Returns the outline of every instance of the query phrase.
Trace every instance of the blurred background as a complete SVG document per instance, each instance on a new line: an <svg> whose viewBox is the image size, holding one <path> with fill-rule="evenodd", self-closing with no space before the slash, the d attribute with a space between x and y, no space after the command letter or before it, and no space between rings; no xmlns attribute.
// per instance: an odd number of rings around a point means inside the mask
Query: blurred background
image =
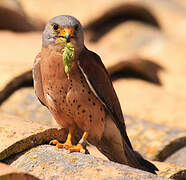
<svg viewBox="0 0 186 180"><path fill-rule="evenodd" d="M133 132L142 127L141 134L146 126L150 126L154 129L159 129L161 133L159 132L156 143L151 147L161 147L158 143L158 138L163 136L161 127L171 128L165 131L171 133L173 128L181 132L185 132L186 128L186 0L180 0L90 0L54 0L0 0L0 108L0 112L8 113L46 125L53 126L54 124L51 117L46 108L41 105L34 94L31 70L35 57L41 48L41 43L42 31L47 21L56 15L67 14L72 15L79 19L84 28L85 36L85 43L88 49L92 50L101 56L101 58L112 78L114 86L119 98L126 121L127 127L132 126L133 122L140 123L136 119L143 119L146 123L140 124L140 127L136 126L132 132L128 127L129 136L134 144L135 148L140 149L143 145L135 144L135 137L139 136L139 133L134 135ZM186 147L186 135L184 141L181 147ZM141 150L142 154L148 156L143 148ZM153 137L157 131L151 131ZM156 124L153 127L147 123ZM182 165L186 162L182 160ZM142 141L145 135L142 135Z"/></svg>

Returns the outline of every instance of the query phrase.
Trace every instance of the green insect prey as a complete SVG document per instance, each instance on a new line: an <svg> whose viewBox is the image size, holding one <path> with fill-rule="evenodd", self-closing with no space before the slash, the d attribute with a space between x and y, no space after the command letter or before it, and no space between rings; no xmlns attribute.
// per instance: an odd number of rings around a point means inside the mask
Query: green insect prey
<svg viewBox="0 0 186 180"><path fill-rule="evenodd" d="M65 44L65 46L62 51L63 51L62 55L64 67L65 72L67 75L69 80L69 73L71 69L72 63L72 61L74 57L74 47L72 43L70 42L66 43L68 42L64 42Z"/></svg>

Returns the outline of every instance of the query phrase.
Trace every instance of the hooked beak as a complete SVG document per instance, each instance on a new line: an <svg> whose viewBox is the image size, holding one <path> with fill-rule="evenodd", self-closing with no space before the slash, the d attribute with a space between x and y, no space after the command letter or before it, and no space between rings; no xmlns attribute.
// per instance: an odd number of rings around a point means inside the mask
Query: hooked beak
<svg viewBox="0 0 186 180"><path fill-rule="evenodd" d="M60 28L60 33L58 39L65 40L67 43L71 41L71 37L72 39L74 34L74 29L70 28L62 28L61 30Z"/></svg>
<svg viewBox="0 0 186 180"><path fill-rule="evenodd" d="M66 39L67 43L70 42L71 36L70 34L66 34L64 38Z"/></svg>

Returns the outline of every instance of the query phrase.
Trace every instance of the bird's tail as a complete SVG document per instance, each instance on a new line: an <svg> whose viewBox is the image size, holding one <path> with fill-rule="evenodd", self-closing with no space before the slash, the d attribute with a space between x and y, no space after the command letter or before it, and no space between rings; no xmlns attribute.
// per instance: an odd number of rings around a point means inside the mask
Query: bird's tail
<svg viewBox="0 0 186 180"><path fill-rule="evenodd" d="M127 154L131 157L127 159L129 159L128 165L142 170L153 173L154 174L156 174L156 171L158 171L158 168L153 164L147 160L142 157L138 152L130 149L130 150Z"/></svg>
<svg viewBox="0 0 186 180"><path fill-rule="evenodd" d="M156 174L155 170L156 171L158 171L158 168L153 164L147 160L144 159L138 152L133 150L132 145L129 143L126 142L130 142L128 137L126 133L126 132L125 130L124 137L122 137L124 153L127 158L128 162L128 166L129 165L136 168Z"/></svg>
<svg viewBox="0 0 186 180"><path fill-rule="evenodd" d="M119 130L116 126L114 122L110 119L108 118L105 125L105 129L101 140L99 143L98 148L107 158L115 162L117 162L123 164L128 165L135 168L150 172L156 174L155 170L156 171L158 171L157 167L150 162L144 159L138 152L134 151L127 136L126 131L122 136Z"/></svg>
<svg viewBox="0 0 186 180"><path fill-rule="evenodd" d="M141 169L152 173L155 174L157 173L154 171L159 171L157 167L155 165L148 161L143 158L138 152L134 151L135 155L139 162L142 168Z"/></svg>

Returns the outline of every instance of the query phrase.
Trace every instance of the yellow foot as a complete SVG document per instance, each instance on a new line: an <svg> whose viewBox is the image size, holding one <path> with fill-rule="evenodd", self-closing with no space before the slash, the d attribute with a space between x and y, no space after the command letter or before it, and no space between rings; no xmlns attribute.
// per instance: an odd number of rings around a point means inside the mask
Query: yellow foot
<svg viewBox="0 0 186 180"><path fill-rule="evenodd" d="M63 144L58 142L58 140L51 140L49 144L56 145L57 148L63 148Z"/></svg>
<svg viewBox="0 0 186 180"><path fill-rule="evenodd" d="M75 145L72 145L71 140L71 133L69 130L69 134L68 134L66 142L64 144L60 143L56 140L49 141L51 142L48 144L52 144L56 145L57 148L64 148L68 150L70 152L80 152L84 154L85 154L86 151L85 150L82 145L85 141L88 135L87 132L84 132L84 133L80 141L79 140L79 144Z"/></svg>
<svg viewBox="0 0 186 180"><path fill-rule="evenodd" d="M57 145L55 146L58 148L64 148L68 150L69 149L73 146L70 142L66 142L63 144L58 142L58 140L52 140L52 142L51 140L49 144Z"/></svg>
<svg viewBox="0 0 186 180"><path fill-rule="evenodd" d="M71 153L72 152L80 152L84 154L85 154L85 150L81 144L76 144L78 145L74 145L70 148L67 150Z"/></svg>

